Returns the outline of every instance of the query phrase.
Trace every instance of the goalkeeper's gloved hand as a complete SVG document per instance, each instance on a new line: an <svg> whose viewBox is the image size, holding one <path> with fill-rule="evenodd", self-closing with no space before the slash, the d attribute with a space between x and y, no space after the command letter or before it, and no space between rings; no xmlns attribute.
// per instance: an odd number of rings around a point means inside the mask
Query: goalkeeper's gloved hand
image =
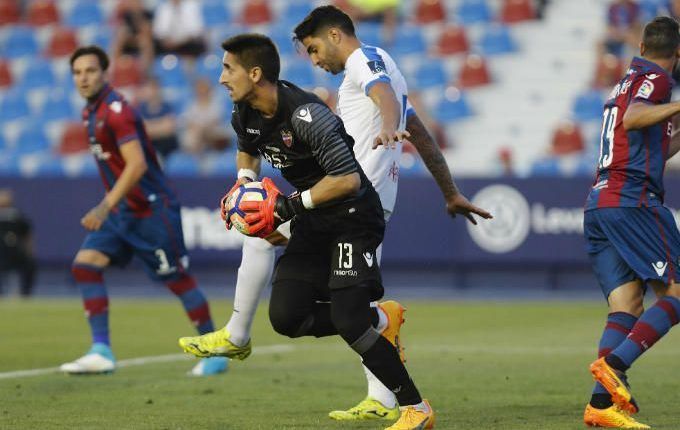
<svg viewBox="0 0 680 430"><path fill-rule="evenodd" d="M263 178L262 182L262 186L266 193L266 199L262 201L242 201L240 205L240 209L247 213L245 220L248 223L250 232L259 237L263 238L269 235L282 223L287 221L305 210L300 194L296 193L288 197L283 196L282 194L270 178Z"/></svg>
<svg viewBox="0 0 680 430"><path fill-rule="evenodd" d="M235 183L229 191L224 195L220 201L220 206L221 218L225 223L227 231L232 228L232 224L228 214L229 210L227 206L228 200L232 193L236 190L242 185L254 181L247 177L240 177Z"/></svg>

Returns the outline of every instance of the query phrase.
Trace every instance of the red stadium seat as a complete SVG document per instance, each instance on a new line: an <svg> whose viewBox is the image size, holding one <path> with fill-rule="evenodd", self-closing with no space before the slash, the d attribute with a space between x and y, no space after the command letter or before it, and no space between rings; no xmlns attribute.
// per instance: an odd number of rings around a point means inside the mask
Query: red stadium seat
<svg viewBox="0 0 680 430"><path fill-rule="evenodd" d="M580 127L575 123L571 121L565 121L560 123L553 135L551 145L551 154L556 155L564 155L576 152L581 152L584 148L584 139Z"/></svg>
<svg viewBox="0 0 680 430"><path fill-rule="evenodd" d="M116 60L112 67L111 80L114 87L136 86L142 83L144 76L141 68L137 61L132 56L122 56Z"/></svg>
<svg viewBox="0 0 680 430"><path fill-rule="evenodd" d="M515 23L534 19L536 15L531 0L505 0L502 6L501 12L500 14L502 22L507 23Z"/></svg>
<svg viewBox="0 0 680 430"><path fill-rule="evenodd" d="M271 22L272 18L272 13L267 0L251 0L246 3L242 12L242 22L249 25L265 24Z"/></svg>
<svg viewBox="0 0 680 430"><path fill-rule="evenodd" d="M4 88L8 87L12 85L12 77L10 69L8 64L6 61L0 60L0 88Z"/></svg>
<svg viewBox="0 0 680 430"><path fill-rule="evenodd" d="M427 24L444 21L446 20L446 13L442 0L419 0L416 9L415 18L417 23L422 24Z"/></svg>
<svg viewBox="0 0 680 430"><path fill-rule="evenodd" d="M58 152L63 155L68 155L90 150L89 149L88 137L82 122L69 122L64 129L58 148Z"/></svg>
<svg viewBox="0 0 680 430"><path fill-rule="evenodd" d="M469 44L464 27L452 25L446 27L441 33L437 42L436 52L441 55L449 55L468 52L469 48Z"/></svg>
<svg viewBox="0 0 680 430"><path fill-rule="evenodd" d="M8 24L13 23L17 23L21 20L19 5L19 0L0 0L0 25Z"/></svg>
<svg viewBox="0 0 680 430"><path fill-rule="evenodd" d="M47 0L36 0L29 3L26 14L27 16L27 23L33 26L43 26L58 23L60 20L58 11L53 1Z"/></svg>
<svg viewBox="0 0 680 430"><path fill-rule="evenodd" d="M51 38L49 41L45 54L50 57L61 57L70 55L78 46L78 42L76 34L73 30L66 28L57 28L53 33Z"/></svg>
<svg viewBox="0 0 680 430"><path fill-rule="evenodd" d="M469 88L487 85L492 81L485 60L478 55L472 54L467 57L463 66L459 74L458 83L457 85L462 88Z"/></svg>
<svg viewBox="0 0 680 430"><path fill-rule="evenodd" d="M622 78L625 71L624 69L624 65L619 58L612 54L604 54L598 61L596 68L593 86L597 89L608 89L613 87Z"/></svg>

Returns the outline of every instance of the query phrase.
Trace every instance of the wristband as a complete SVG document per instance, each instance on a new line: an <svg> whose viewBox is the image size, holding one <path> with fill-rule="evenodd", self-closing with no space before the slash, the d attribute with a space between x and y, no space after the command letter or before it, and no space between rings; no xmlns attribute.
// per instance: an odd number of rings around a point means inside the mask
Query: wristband
<svg viewBox="0 0 680 430"><path fill-rule="evenodd" d="M315 206L312 200L311 194L310 190L306 190L301 193L301 198L303 205L305 209L313 209Z"/></svg>

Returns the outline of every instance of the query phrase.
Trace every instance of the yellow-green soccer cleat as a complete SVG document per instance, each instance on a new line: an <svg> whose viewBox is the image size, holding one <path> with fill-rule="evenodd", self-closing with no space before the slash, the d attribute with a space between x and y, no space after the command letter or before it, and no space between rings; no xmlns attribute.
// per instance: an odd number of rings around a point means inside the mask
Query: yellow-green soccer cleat
<svg viewBox="0 0 680 430"><path fill-rule="evenodd" d="M345 421L358 420L380 419L391 420L396 420L399 416L399 409L397 405L393 408L388 408L378 401L367 396L365 399L355 406L347 410L338 410L329 412L329 417L335 420Z"/></svg>
<svg viewBox="0 0 680 430"><path fill-rule="evenodd" d="M404 407L401 411L401 415L398 421L384 430L425 430L434 428L435 420L434 412L430 406L428 401L424 399L423 402L426 407L424 411L413 406Z"/></svg>
<svg viewBox="0 0 680 430"><path fill-rule="evenodd" d="M586 407L584 414L584 422L587 426L592 427L612 428L633 429L643 430L652 428L650 426L641 423L637 421L617 405L612 405L611 407L604 409L597 409L588 404Z"/></svg>
<svg viewBox="0 0 680 430"><path fill-rule="evenodd" d="M183 337L179 339L179 346L186 352L202 358L218 356L241 360L245 359L251 354L252 350L250 339L247 344L241 347L234 344L229 340L230 334L225 328L199 336L189 337Z"/></svg>

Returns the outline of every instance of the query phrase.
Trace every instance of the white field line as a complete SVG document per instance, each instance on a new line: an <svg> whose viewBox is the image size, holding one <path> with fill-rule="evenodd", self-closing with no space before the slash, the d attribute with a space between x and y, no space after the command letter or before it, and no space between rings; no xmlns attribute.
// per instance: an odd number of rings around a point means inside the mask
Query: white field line
<svg viewBox="0 0 680 430"><path fill-rule="evenodd" d="M151 356L134 358L121 360L117 362L117 367L127 367L138 366L156 363L160 363L195 360L195 358L188 354L166 354L168 355ZM59 372L59 367L33 369L5 372L0 373L0 380L7 379L35 376L57 373ZM296 349L293 345L287 344L277 344L253 348L253 355L269 355L281 353L291 352Z"/></svg>

